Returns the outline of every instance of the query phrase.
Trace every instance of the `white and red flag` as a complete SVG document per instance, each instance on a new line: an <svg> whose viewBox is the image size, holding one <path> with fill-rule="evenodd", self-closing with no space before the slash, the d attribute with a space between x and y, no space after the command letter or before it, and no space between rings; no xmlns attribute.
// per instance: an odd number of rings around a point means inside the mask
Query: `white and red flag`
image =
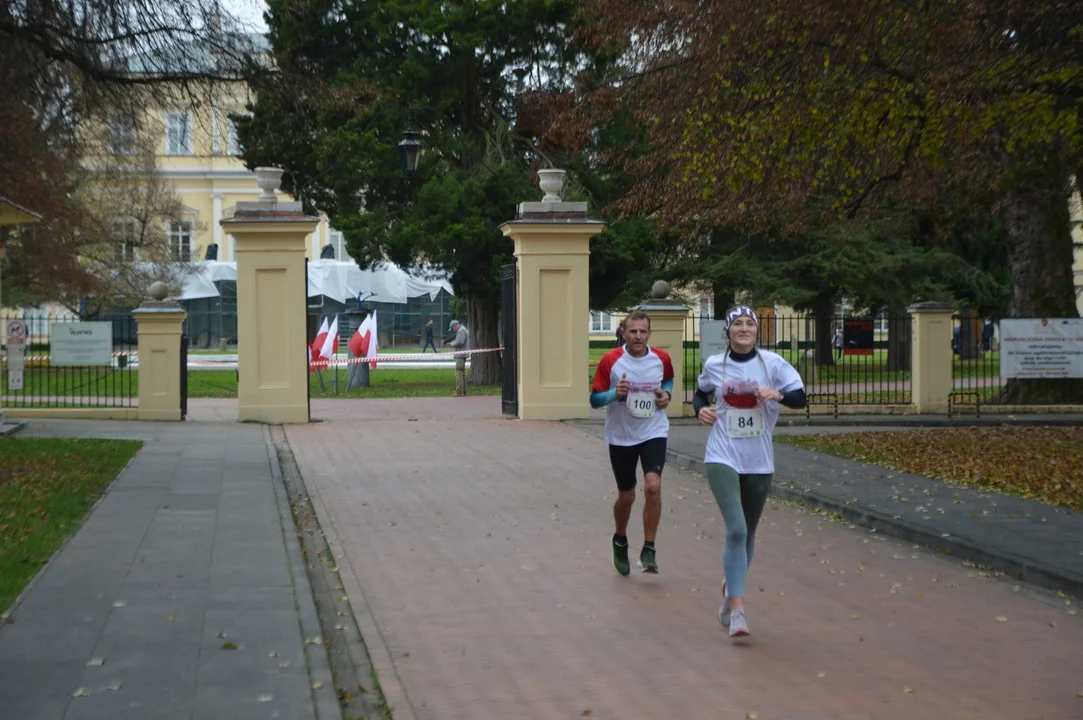
<svg viewBox="0 0 1083 720"><path fill-rule="evenodd" d="M337 352L339 338L337 316L332 321L330 328L327 333L320 348L320 355L322 359L330 361Z"/></svg>
<svg viewBox="0 0 1083 720"><path fill-rule="evenodd" d="M375 357L378 352L377 325L376 310L366 317L348 343L349 350L356 357ZM373 369L378 365L375 361L371 361L370 365Z"/></svg>
<svg viewBox="0 0 1083 720"><path fill-rule="evenodd" d="M321 357L320 352L329 330L327 318L324 318L320 328L309 349L310 363L310 372L313 370L311 364L317 362Z"/></svg>

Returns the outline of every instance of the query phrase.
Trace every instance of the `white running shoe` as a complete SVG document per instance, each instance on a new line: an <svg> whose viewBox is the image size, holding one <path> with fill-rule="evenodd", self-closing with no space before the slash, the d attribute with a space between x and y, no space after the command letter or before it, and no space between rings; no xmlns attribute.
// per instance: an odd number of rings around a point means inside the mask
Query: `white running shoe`
<svg viewBox="0 0 1083 720"><path fill-rule="evenodd" d="M744 637L750 635L750 632L747 623L744 608L733 610L730 616L729 636L732 638Z"/></svg>
<svg viewBox="0 0 1083 720"><path fill-rule="evenodd" d="M723 627L729 627L730 625L731 608L730 599L725 593L726 587L725 581L722 585L722 591L724 599L718 610L718 616L720 623Z"/></svg>

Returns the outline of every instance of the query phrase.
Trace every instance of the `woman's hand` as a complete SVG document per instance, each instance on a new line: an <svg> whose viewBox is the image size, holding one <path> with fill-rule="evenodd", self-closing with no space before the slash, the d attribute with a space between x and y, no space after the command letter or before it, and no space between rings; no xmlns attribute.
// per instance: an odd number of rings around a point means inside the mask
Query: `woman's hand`
<svg viewBox="0 0 1083 720"><path fill-rule="evenodd" d="M709 406L700 409L697 418L701 424L709 426L714 424L717 420L717 413L716 408Z"/></svg>
<svg viewBox="0 0 1083 720"><path fill-rule="evenodd" d="M757 394L761 402L764 403L772 401L779 402L783 399L783 395L772 388L766 387L759 387L757 390Z"/></svg>

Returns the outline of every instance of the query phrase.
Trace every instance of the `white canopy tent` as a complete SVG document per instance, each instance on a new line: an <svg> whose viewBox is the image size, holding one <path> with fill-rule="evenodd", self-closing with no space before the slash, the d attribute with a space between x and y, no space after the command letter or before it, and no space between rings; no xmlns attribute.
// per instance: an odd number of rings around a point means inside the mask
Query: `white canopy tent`
<svg viewBox="0 0 1083 720"><path fill-rule="evenodd" d="M378 270L361 270L356 263L330 260L316 260L308 263L308 297L326 296L345 305L360 298L374 302L404 304L411 298L427 295L434 301L441 289L453 294L450 283L444 278L427 280L390 263L383 263ZM185 277L179 300L191 300L220 296L215 281L236 280L236 262L203 261L192 263L194 272Z"/></svg>

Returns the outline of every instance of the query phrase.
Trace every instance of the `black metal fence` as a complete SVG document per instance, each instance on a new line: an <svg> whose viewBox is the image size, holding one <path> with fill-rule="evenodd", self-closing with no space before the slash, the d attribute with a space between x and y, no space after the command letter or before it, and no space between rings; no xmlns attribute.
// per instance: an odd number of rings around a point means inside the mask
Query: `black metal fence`
<svg viewBox="0 0 1083 720"><path fill-rule="evenodd" d="M98 321L110 325L107 357L103 356L102 346L93 346L92 341L66 342L63 346L53 336L64 332L69 338L79 319L48 319L37 317L25 322L20 314L0 315L0 342L4 343L0 368L3 407L12 408L133 407L138 405L137 330L134 318L129 313ZM9 325L16 321L25 324L28 332L21 372L9 356L13 354L6 345Z"/></svg>
<svg viewBox="0 0 1083 720"><path fill-rule="evenodd" d="M1000 375L999 338L996 325L972 313L966 311L953 315L952 354L953 358L953 384L951 396L951 405L979 406L983 404L1012 404L1002 391L1007 382Z"/></svg>
<svg viewBox="0 0 1083 720"><path fill-rule="evenodd" d="M824 318L808 315L776 315L768 310L760 309L758 346L779 354L796 368L803 379L810 404L849 405L906 405L911 403L910 380L911 356L911 319L909 315L870 317L831 316ZM685 402L690 402L695 387L694 378L698 376L705 358L722 351L725 346L722 321L707 317L695 317L688 320L684 358L685 386Z"/></svg>

